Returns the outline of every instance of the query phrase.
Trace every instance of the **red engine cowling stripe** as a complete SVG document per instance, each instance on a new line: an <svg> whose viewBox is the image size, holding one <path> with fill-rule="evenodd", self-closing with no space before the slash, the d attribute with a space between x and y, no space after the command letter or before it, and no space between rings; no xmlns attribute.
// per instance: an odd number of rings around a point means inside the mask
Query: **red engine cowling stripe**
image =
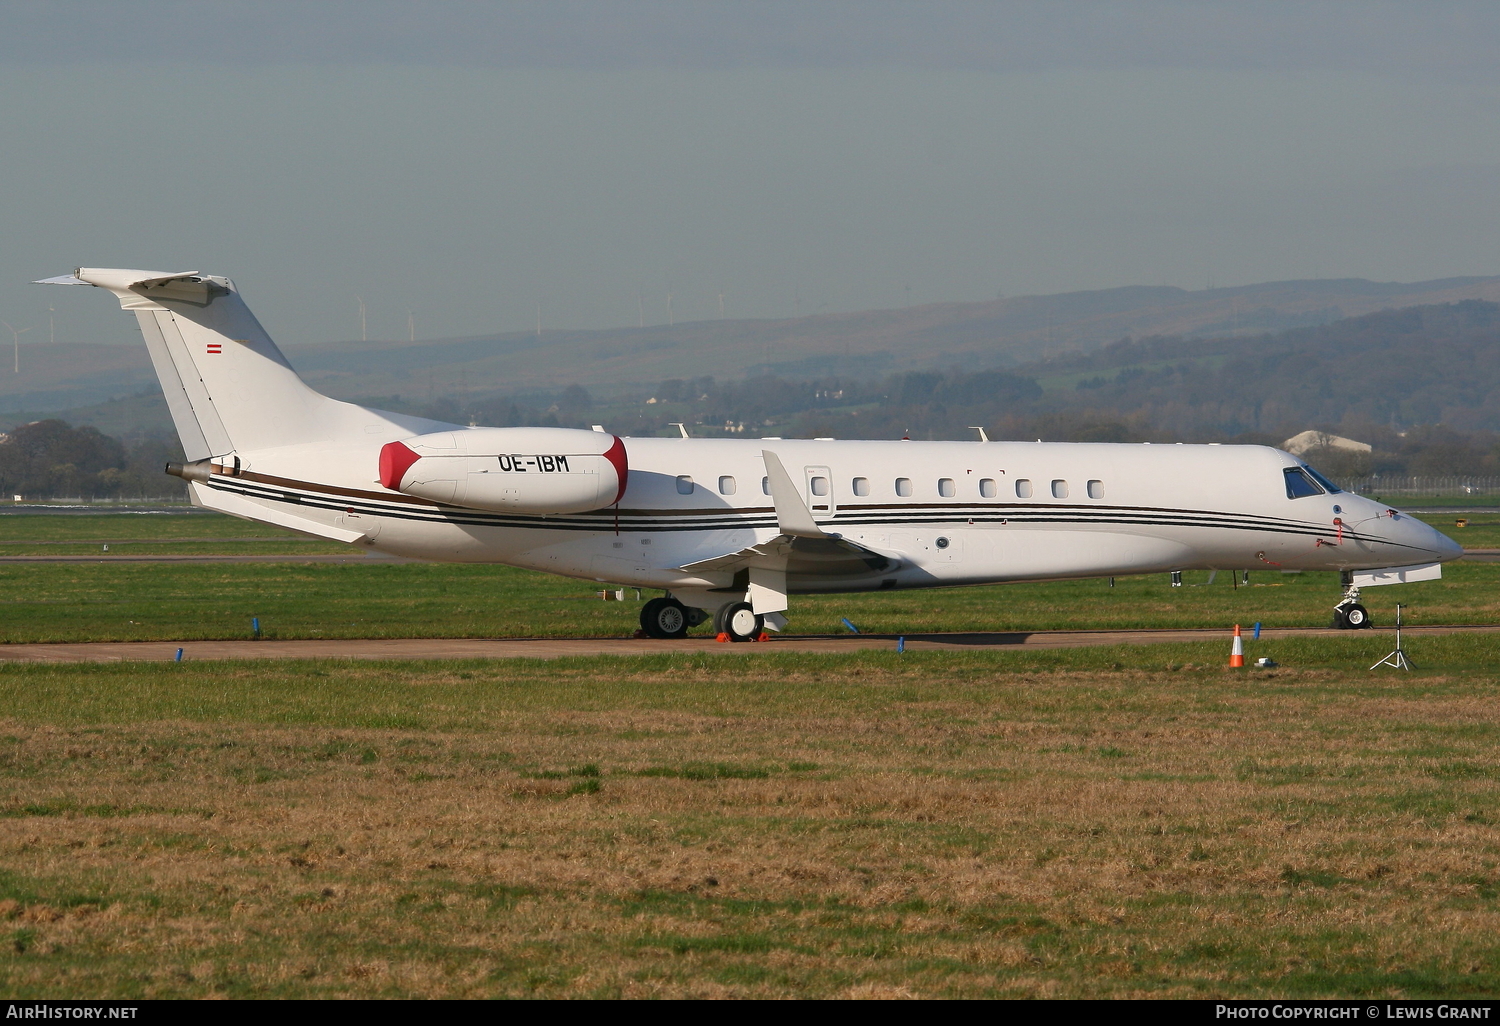
<svg viewBox="0 0 1500 1026"><path fill-rule="evenodd" d="M410 467L421 457L400 441L388 443L382 447L379 460L379 478L382 485L389 489L399 491L402 478Z"/></svg>
<svg viewBox="0 0 1500 1026"><path fill-rule="evenodd" d="M622 440L617 435L613 443L604 455L616 469L619 484L616 497L612 504L618 503L623 497L626 491L628 472L628 466L626 450Z"/></svg>

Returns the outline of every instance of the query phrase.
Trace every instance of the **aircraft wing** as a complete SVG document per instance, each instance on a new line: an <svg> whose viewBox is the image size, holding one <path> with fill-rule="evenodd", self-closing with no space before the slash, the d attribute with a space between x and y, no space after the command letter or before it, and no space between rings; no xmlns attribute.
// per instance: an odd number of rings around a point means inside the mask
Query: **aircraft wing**
<svg viewBox="0 0 1500 1026"><path fill-rule="evenodd" d="M823 530L817 523L777 455L767 450L762 452L781 534L765 542L734 552L687 564L680 569L691 572L734 572L750 569L781 572L799 576L851 577L884 572L895 565L895 560Z"/></svg>
<svg viewBox="0 0 1500 1026"><path fill-rule="evenodd" d="M815 538L799 537L783 534L766 542L737 551L684 565L681 569L690 572L736 572L743 569L775 570L798 576L852 577L883 572L893 567L895 561L870 549L831 535Z"/></svg>

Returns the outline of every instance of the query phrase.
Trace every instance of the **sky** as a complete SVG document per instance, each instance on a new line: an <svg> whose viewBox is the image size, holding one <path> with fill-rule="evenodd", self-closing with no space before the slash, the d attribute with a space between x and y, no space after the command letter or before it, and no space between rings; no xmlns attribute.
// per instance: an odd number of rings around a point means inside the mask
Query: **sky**
<svg viewBox="0 0 1500 1026"><path fill-rule="evenodd" d="M68 3L0 2L0 319L41 341L72 342L136 343L130 322L104 294L26 284L81 265L228 274L280 342L449 337L542 328L608 328L727 317L777 317L1144 284L1199 288L1318 276L1403 281L1500 273L1500 5L1483 3L1281 2L851 2L555 0L539 3L74 0Z"/></svg>

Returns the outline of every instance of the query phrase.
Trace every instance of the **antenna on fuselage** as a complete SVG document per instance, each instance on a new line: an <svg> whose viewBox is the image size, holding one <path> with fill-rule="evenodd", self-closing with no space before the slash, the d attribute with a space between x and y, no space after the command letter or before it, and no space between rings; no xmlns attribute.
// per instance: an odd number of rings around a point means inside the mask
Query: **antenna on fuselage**
<svg viewBox="0 0 1500 1026"><path fill-rule="evenodd" d="M979 440L982 442L990 442L984 426L972 425L968 429L976 430L979 434Z"/></svg>

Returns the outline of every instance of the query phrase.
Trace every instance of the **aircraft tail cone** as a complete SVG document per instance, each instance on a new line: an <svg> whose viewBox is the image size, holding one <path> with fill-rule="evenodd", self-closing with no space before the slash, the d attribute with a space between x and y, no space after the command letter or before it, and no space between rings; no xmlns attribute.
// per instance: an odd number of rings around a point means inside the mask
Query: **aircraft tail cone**
<svg viewBox="0 0 1500 1026"><path fill-rule="evenodd" d="M1240 625L1236 624L1234 630L1229 666L1233 668L1243 668L1245 664L1245 659Z"/></svg>

